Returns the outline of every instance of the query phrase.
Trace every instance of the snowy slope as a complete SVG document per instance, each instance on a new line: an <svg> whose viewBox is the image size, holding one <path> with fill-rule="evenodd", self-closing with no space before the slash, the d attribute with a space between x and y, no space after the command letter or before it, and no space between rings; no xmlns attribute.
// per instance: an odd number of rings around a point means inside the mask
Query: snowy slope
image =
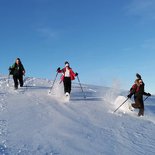
<svg viewBox="0 0 155 155"><path fill-rule="evenodd" d="M155 97L150 97L145 103L145 117L137 117L137 111L132 112L128 110L128 104L132 101L127 101L116 113L112 113L126 98L121 95L126 93L113 88L100 87L88 85L83 85L87 97L85 100L78 83L74 83L73 85L71 97L69 102L65 102L63 95L63 86L57 82L51 94L49 94L49 87L53 82L45 79L31 78L26 78L25 83L25 87L21 88L17 91L13 90L13 83L11 79L8 86L8 78L1 75L0 80L0 155L132 155L155 155Z"/></svg>

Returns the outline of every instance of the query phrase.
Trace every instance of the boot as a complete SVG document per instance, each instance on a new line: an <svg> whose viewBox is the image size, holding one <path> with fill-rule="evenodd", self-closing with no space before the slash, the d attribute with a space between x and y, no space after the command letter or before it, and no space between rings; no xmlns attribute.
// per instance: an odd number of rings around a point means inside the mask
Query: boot
<svg viewBox="0 0 155 155"><path fill-rule="evenodd" d="M144 116L144 109L140 109L138 115L139 116Z"/></svg>

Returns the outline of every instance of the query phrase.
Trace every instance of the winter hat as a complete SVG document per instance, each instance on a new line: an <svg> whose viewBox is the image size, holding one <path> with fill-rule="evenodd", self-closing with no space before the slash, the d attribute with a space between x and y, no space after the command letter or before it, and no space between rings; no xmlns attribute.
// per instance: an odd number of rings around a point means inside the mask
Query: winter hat
<svg viewBox="0 0 155 155"><path fill-rule="evenodd" d="M137 73L136 74L137 79L141 80L139 79L141 79L141 75Z"/></svg>
<svg viewBox="0 0 155 155"><path fill-rule="evenodd" d="M67 61L65 61L65 64L69 64L69 62Z"/></svg>
<svg viewBox="0 0 155 155"><path fill-rule="evenodd" d="M20 61L20 58L15 59L18 60Z"/></svg>
<svg viewBox="0 0 155 155"><path fill-rule="evenodd" d="M69 62L67 61L65 61L65 66L69 66Z"/></svg>

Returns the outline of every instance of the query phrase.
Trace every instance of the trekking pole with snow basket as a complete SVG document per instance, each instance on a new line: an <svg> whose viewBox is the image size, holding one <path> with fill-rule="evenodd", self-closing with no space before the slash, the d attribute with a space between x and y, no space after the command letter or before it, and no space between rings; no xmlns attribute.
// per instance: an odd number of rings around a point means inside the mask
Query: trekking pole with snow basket
<svg viewBox="0 0 155 155"><path fill-rule="evenodd" d="M130 98L127 98L118 108L113 111L116 112L126 101Z"/></svg>
<svg viewBox="0 0 155 155"><path fill-rule="evenodd" d="M51 87L50 88L49 92L50 94L52 90L55 82L58 75L58 73L57 71L55 78Z"/></svg>
<svg viewBox="0 0 155 155"><path fill-rule="evenodd" d="M77 74L77 77L79 84L84 96L84 100L86 97L86 96L84 92L79 78Z"/></svg>

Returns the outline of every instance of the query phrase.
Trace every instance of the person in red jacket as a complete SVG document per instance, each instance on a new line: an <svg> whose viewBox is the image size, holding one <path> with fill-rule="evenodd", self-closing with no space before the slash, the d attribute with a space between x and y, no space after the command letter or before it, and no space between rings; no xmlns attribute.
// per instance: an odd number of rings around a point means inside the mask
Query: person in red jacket
<svg viewBox="0 0 155 155"><path fill-rule="evenodd" d="M62 69L60 69L60 66L57 70L58 73L62 73L61 79L61 83L63 80L64 88L64 92L67 97L71 92L71 84L72 82L71 81L75 79L75 78L78 74L79 73L74 73L74 72L70 66L69 62L67 60L65 63L65 67Z"/></svg>
<svg viewBox="0 0 155 155"><path fill-rule="evenodd" d="M133 97L131 96L134 95L134 100L136 102L131 105L133 108L139 109L138 117L139 116L143 116L144 114L144 106L143 95L150 96L152 95L150 93L146 93L144 90L144 86L145 86L142 79L140 78L142 77L138 78L135 80L135 84L131 87L130 92L130 94L126 96L129 98Z"/></svg>

